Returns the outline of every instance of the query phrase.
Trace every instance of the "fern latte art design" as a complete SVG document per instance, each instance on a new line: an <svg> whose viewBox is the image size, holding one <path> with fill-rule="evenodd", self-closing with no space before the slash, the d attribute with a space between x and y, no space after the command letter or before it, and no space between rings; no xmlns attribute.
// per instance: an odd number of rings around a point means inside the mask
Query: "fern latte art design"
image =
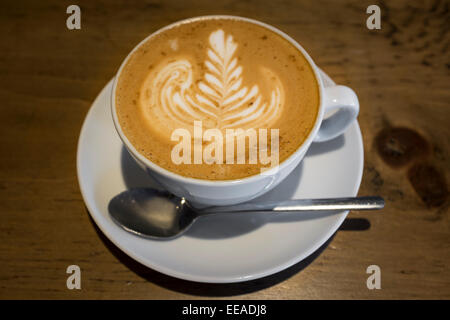
<svg viewBox="0 0 450 320"><path fill-rule="evenodd" d="M243 69L235 55L239 45L233 40L232 35L227 35L220 29L211 33L205 61L206 72L201 79L195 79L192 64L188 59L182 59L168 62L155 72L149 74L141 90L140 105L149 120L156 116L160 119L165 119L165 123L173 128L186 127L192 126L195 120L202 120L206 127L222 129L231 128L266 128L272 126L282 111L284 98L282 85L277 76L271 71L261 65L261 74L269 78L273 87L267 100L263 97L257 84L248 87L243 85Z"/></svg>
<svg viewBox="0 0 450 320"><path fill-rule="evenodd" d="M212 180L224 180L242 178L257 174L268 167L267 161L253 161L252 150L261 146L262 136L256 135L256 140L246 134L251 131L269 133L264 139L270 143L263 151L269 156L271 152L271 132L277 132L277 146L279 162L283 161L298 149L311 131L319 110L319 89L312 68L299 50L283 37L265 27L246 21L229 18L207 18L180 23L155 34L144 41L130 56L120 72L115 95L116 111L120 125L128 139L139 152L156 164L170 171L189 177ZM190 138L193 148L191 164L171 161L171 153L178 142L171 139L173 133L180 129L190 132ZM239 149L224 140L198 141L194 124L202 124L202 130L221 132L225 138L230 130L240 131L246 149ZM207 148L214 143L223 145L223 161L200 163L193 160L196 147ZM233 149L231 162L225 161L225 150L228 146ZM222 157L222 153L215 150L209 154L213 158ZM181 157L191 157L183 151Z"/></svg>

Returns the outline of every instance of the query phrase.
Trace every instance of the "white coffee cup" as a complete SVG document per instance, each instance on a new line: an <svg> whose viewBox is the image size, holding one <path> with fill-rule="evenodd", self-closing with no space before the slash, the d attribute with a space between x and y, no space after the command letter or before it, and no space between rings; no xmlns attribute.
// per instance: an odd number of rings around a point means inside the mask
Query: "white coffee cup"
<svg viewBox="0 0 450 320"><path fill-rule="evenodd" d="M166 189L179 197L183 197L193 203L205 205L229 205L247 201L255 198L269 191L286 178L301 161L312 143L330 140L342 134L346 129L357 117L359 110L359 101L353 90L345 86L324 87L318 68L305 50L291 37L274 27L256 20L235 16L228 16L216 15L214 16L205 16L192 18L176 22L157 31L145 39L134 48L123 62L115 78L112 91L111 104L112 115L115 127L127 150L140 166ZM120 125L116 111L115 96L117 85L117 81L124 66L134 51L150 38L163 31L181 23L192 21L213 18L221 18L241 20L264 27L271 31L280 35L288 41L302 53L313 69L320 93L320 104L318 114L313 128L304 142L293 154L277 166L261 174L239 179L221 181L196 179L183 176L167 170L154 163L138 152L125 135ZM324 119L324 114L334 112L333 116Z"/></svg>

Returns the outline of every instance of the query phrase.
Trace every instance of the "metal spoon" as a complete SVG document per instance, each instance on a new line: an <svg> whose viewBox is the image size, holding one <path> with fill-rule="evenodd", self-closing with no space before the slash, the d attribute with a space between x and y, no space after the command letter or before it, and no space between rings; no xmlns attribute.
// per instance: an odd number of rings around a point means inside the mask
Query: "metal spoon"
<svg viewBox="0 0 450 320"><path fill-rule="evenodd" d="M200 216L222 213L269 212L289 212L355 210L374 210L384 208L384 199L378 196L328 199L305 199L263 203L247 203L229 206L208 207L201 209L195 209L183 198L177 197L167 192L148 188L137 188L128 190L117 195L110 201L108 209L112 218L119 226L132 233L145 237L155 239L168 239L176 237L184 233Z"/></svg>

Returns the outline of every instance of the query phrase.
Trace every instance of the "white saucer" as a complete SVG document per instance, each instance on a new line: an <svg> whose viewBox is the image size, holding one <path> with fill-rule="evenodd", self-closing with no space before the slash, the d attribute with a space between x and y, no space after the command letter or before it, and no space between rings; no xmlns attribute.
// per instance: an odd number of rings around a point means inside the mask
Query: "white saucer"
<svg viewBox="0 0 450 320"><path fill-rule="evenodd" d="M331 237L345 219L347 212L332 214L252 214L205 217L197 222L185 235L171 241L157 241L145 239L131 234L118 227L111 219L108 212L108 203L114 196L130 187L156 186L155 182L135 164L124 148L114 128L110 111L110 96L113 82L109 82L94 102L84 121L78 144L77 165L79 183L84 200L91 216L100 229L114 244L131 257L146 266L168 275L192 281L218 283L237 282L260 278L280 271L302 260L315 251ZM355 196L359 188L363 170L363 145L359 126L356 121L344 135L328 142L312 145L303 161L284 182L259 199L264 200L282 200L300 198L314 198ZM322 74L326 86L334 83L327 75Z"/></svg>

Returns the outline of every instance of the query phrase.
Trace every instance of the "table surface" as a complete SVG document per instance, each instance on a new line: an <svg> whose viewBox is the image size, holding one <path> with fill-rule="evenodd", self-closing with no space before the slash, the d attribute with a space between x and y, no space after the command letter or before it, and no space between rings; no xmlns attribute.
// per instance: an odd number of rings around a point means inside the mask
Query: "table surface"
<svg viewBox="0 0 450 320"><path fill-rule="evenodd" d="M81 30L67 30L66 1L2 1L0 5L0 111L2 118L0 129L0 199L2 220L0 224L0 298L50 299L118 299L234 298L239 299L311 299L450 298L450 241L448 208L450 95L449 91L450 43L448 1L373 1L381 7L381 30L369 30L366 25L368 3L359 1L196 1L76 1L81 8ZM361 108L359 119L365 147L365 166L360 195L380 194L388 201L383 213L352 213L330 241L309 258L276 275L245 283L217 285L194 283L169 277L147 268L133 261L107 240L91 220L81 196L76 174L76 154L79 132L85 116L96 96L112 77L129 51L148 34L170 23L184 18L207 14L233 14L257 19L278 27L300 42L320 66L338 83L352 87L359 96ZM73 264L79 265L82 271L82 290L68 290L66 268ZM381 268L381 290L368 290L366 268L373 263Z"/></svg>

